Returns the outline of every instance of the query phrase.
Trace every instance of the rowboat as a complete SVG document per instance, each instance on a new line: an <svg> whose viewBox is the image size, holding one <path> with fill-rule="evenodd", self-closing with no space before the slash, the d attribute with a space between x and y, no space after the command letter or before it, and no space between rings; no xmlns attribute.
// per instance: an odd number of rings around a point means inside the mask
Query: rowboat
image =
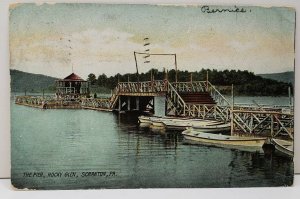
<svg viewBox="0 0 300 199"><path fill-rule="evenodd" d="M142 116L144 115L138 117L138 121L141 127L150 127L150 126L152 123L150 118L152 117L148 116Z"/></svg>
<svg viewBox="0 0 300 199"><path fill-rule="evenodd" d="M161 118L163 117L153 116L143 116L143 115L138 117L138 120L140 127L144 127L159 128L165 128L165 125L161 122Z"/></svg>
<svg viewBox="0 0 300 199"><path fill-rule="evenodd" d="M151 123L150 118L152 117L148 116L146 116L142 115L138 117L139 123Z"/></svg>
<svg viewBox="0 0 300 199"><path fill-rule="evenodd" d="M207 120L199 119L185 118L171 117L167 116L163 117L151 116L152 117L146 116L139 116L138 119L141 126L146 127L150 127L161 128L183 130L187 128L188 127L196 126L200 126L215 125L222 124L224 123L219 121L213 120Z"/></svg>
<svg viewBox="0 0 300 199"><path fill-rule="evenodd" d="M221 132L226 132L230 131L231 127L231 124L229 123L224 124L224 123L217 124L216 122L216 124L210 123L212 124L202 125L196 125L192 126L193 129L197 131L206 132L216 132L214 133Z"/></svg>
<svg viewBox="0 0 300 199"><path fill-rule="evenodd" d="M293 141L283 140L282 139L270 138L268 143L272 144L275 148L275 152L278 152L284 155L286 155L290 157L293 157L294 155L293 145Z"/></svg>
<svg viewBox="0 0 300 199"><path fill-rule="evenodd" d="M165 126L163 122L160 120L163 118L157 117L151 117L150 119L151 123L150 127L153 128L165 128Z"/></svg>
<svg viewBox="0 0 300 199"><path fill-rule="evenodd" d="M211 120L195 119L188 119L190 120L182 119L163 119L162 121L167 129L180 130L184 130L187 128L194 126L203 126L201 127L208 126L222 124L223 124L223 122Z"/></svg>
<svg viewBox="0 0 300 199"><path fill-rule="evenodd" d="M192 141L192 143L204 144L205 145L221 147L230 148L235 148L249 150L262 151L262 146L264 145L266 138L250 137L233 136L220 134L206 133L194 130L193 128L190 128L182 132L183 135L186 140Z"/></svg>

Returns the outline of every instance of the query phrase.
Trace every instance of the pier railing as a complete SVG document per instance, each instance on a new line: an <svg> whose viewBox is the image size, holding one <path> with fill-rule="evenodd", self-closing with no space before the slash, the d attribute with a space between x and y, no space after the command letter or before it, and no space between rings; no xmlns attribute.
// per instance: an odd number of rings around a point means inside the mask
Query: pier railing
<svg viewBox="0 0 300 199"><path fill-rule="evenodd" d="M264 134L269 135L273 137L286 135L293 139L294 137L294 115L289 113L284 113L276 111L249 110L232 110L232 124L233 126L232 131L241 133L241 134L264 135Z"/></svg>
<svg viewBox="0 0 300 199"><path fill-rule="evenodd" d="M166 81L167 83L167 93L166 98L167 102L167 113L168 115L171 114L179 116L187 116L187 111L186 113L187 107L187 105L186 104L177 91L170 82Z"/></svg>
<svg viewBox="0 0 300 199"><path fill-rule="evenodd" d="M163 80L153 80L155 81L136 82L119 82L117 86L119 95L120 94L125 93L127 94L130 93L153 93L166 92L167 90L167 81Z"/></svg>
<svg viewBox="0 0 300 199"><path fill-rule="evenodd" d="M111 103L110 98L82 98L81 100L81 104L82 108L89 108L106 109L110 109Z"/></svg>
<svg viewBox="0 0 300 199"><path fill-rule="evenodd" d="M70 108L80 108L80 103L81 103L80 99L77 98L73 99L58 98L52 95L53 96L16 96L15 101L16 105L17 104L34 107L46 109L51 109Z"/></svg>
<svg viewBox="0 0 300 199"><path fill-rule="evenodd" d="M207 90L219 106L224 106L226 107L231 106L231 103L216 89L214 85L212 85L208 80L207 83Z"/></svg>
<svg viewBox="0 0 300 199"><path fill-rule="evenodd" d="M169 81L165 80L154 80L156 81L136 82L120 82L115 89L112 94L110 108L116 107L115 106L119 95L136 95L141 96L150 94L155 95L162 93L166 94L167 112L168 115L174 115L188 117L194 117L201 118L205 119L212 118L224 121L228 121L230 118L230 104L226 98L208 81L175 82L170 83ZM179 94L181 92L209 92L217 104L198 104L186 103Z"/></svg>
<svg viewBox="0 0 300 199"><path fill-rule="evenodd" d="M116 86L112 92L112 95L110 99L110 106L109 106L112 110L114 108L119 98L118 94L119 92L119 88L117 85L117 88Z"/></svg>
<svg viewBox="0 0 300 199"><path fill-rule="evenodd" d="M170 83L169 89L172 88L175 90L173 94L173 99L169 100L168 103L172 103L173 102L172 106L175 111L176 104L179 104L181 111L178 110L177 112L184 116L189 117L193 117L205 119L215 119L227 122L230 120L230 109L231 105L227 99L208 81L193 81L189 82L176 82ZM178 92L208 92L217 104L204 104L186 103L178 94Z"/></svg>
<svg viewBox="0 0 300 199"><path fill-rule="evenodd" d="M258 134L262 134L268 131L272 136L276 136L285 134L292 138L294 133L293 124L294 126L293 106L280 106L260 105L256 103L250 104L234 104L234 106L208 81L198 81L170 83L168 80L153 80L155 81L137 82L120 82L113 91L110 98L86 98L82 97L78 98L59 98L55 96L16 96L15 103L40 108L87 108L99 110L112 110L116 108L116 105L122 95L138 97L141 96L156 96L161 94L166 95L166 114L184 117L189 117L207 119L214 119L226 122L232 121L232 131L243 133ZM181 92L208 92L217 104L205 104L186 102L180 95ZM138 102L134 105L138 108ZM131 103L127 99L127 104Z"/></svg>
<svg viewBox="0 0 300 199"><path fill-rule="evenodd" d="M293 114L294 110L294 107L289 105L277 105L259 104L251 104L239 103L235 103L234 106L234 110L243 110L260 111L270 111L284 113Z"/></svg>
<svg viewBox="0 0 300 199"><path fill-rule="evenodd" d="M230 107L226 106L222 107L217 105L207 104L196 104L186 103L185 115L189 117L201 118L202 119L215 119L221 121L228 122L230 119Z"/></svg>
<svg viewBox="0 0 300 199"><path fill-rule="evenodd" d="M54 96L44 95L46 96L39 95L36 95L32 96L16 96L15 99L15 103L20 104L37 105L41 105L46 102L50 101L54 99Z"/></svg>
<svg viewBox="0 0 300 199"><path fill-rule="evenodd" d="M175 82L171 83L174 88L175 88L177 92L209 92L212 97L216 102L219 106L231 106L231 104L213 85L208 81L192 81L188 82Z"/></svg>
<svg viewBox="0 0 300 199"><path fill-rule="evenodd" d="M191 81L189 82L173 82L171 83L174 88L179 92L203 92L207 91L207 86L206 81Z"/></svg>

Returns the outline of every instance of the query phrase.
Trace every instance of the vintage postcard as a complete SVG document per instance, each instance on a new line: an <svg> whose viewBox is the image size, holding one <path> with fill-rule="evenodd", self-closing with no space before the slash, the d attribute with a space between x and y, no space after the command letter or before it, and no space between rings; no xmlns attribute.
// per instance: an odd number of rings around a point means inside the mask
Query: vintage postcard
<svg viewBox="0 0 300 199"><path fill-rule="evenodd" d="M294 124L294 77L295 9L286 7L274 7L198 5L125 5L65 3L55 4L28 4L11 4L9 26L11 89L11 130L12 164L11 171L12 185L18 189L84 189L107 188L177 188L289 186L293 184L294 172L293 156Z"/></svg>

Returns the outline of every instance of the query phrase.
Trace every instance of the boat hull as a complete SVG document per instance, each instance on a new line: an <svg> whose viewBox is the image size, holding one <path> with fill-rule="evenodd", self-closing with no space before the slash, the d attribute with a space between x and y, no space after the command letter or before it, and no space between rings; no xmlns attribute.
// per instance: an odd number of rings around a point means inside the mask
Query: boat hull
<svg viewBox="0 0 300 199"><path fill-rule="evenodd" d="M165 128L165 126L163 122L157 121L153 121L150 126L152 128Z"/></svg>
<svg viewBox="0 0 300 199"><path fill-rule="evenodd" d="M147 128L151 126L151 123L142 122L138 124L140 125L139 126L142 128Z"/></svg>
<svg viewBox="0 0 300 199"><path fill-rule="evenodd" d="M162 117L150 116L152 117L145 116L141 116L138 118L140 125L140 126L144 127L159 128L165 128L169 130L184 130L189 127L191 127L195 125L206 126L222 124L220 123L222 122L211 120L196 119L184 118L166 117ZM208 131L212 131L210 128ZM222 130L223 131L227 129Z"/></svg>
<svg viewBox="0 0 300 199"><path fill-rule="evenodd" d="M150 127L152 124L150 117L145 116L141 116L137 118L139 119L138 120L140 127L145 128Z"/></svg>
<svg viewBox="0 0 300 199"><path fill-rule="evenodd" d="M262 147L264 144L266 139L264 138L258 138L244 137L232 136L216 134L197 132L191 133L191 132L190 128L182 133L183 134L185 139L193 142L194 143L202 144L212 146L232 148L244 149L251 150L249 149L262 151Z"/></svg>
<svg viewBox="0 0 300 199"><path fill-rule="evenodd" d="M218 125L210 125L193 127L194 130L202 132L215 132L213 133L222 132L226 132L230 131L231 127L230 124L222 124Z"/></svg>
<svg viewBox="0 0 300 199"><path fill-rule="evenodd" d="M274 144L275 150L275 152L278 152L282 154L287 156L292 157L294 156L293 146L293 142L291 141L283 140L272 138L271 137L270 142L273 146Z"/></svg>
<svg viewBox="0 0 300 199"><path fill-rule="evenodd" d="M195 125L199 125L206 126L219 124L222 122L209 120L191 119L190 120L186 119L166 119L162 118L161 121L162 122L164 123L166 128L168 129L175 130L184 130L187 128L191 127Z"/></svg>

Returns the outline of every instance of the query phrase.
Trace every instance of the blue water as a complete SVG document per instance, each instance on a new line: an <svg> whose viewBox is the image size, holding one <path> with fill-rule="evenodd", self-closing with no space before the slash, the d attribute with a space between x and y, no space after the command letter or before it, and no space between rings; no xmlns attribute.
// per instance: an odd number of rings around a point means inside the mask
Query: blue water
<svg viewBox="0 0 300 199"><path fill-rule="evenodd" d="M139 129L137 122L137 114L116 114L109 112L101 112L89 110L42 110L24 106L16 105L12 102L11 106L12 160L12 184L19 188L48 189L110 188L191 187L237 187L260 186L282 186L291 185L293 181L293 162L289 159L274 155L266 158L263 154L256 152L245 152L237 150L186 144L180 132L153 132L148 129ZM161 98L156 99L156 105L162 103Z"/></svg>

